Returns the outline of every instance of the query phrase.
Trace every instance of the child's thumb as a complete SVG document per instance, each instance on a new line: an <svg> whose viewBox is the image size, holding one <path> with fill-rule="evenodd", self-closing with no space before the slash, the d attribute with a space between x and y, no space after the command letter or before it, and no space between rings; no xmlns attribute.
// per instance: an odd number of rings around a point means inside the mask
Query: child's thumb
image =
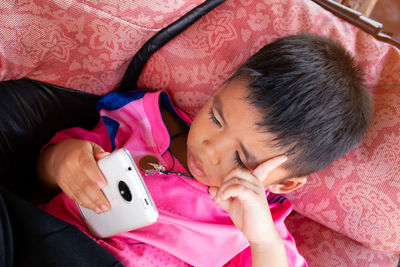
<svg viewBox="0 0 400 267"><path fill-rule="evenodd" d="M105 152L100 146L94 143L90 143L92 144L94 159L95 157L96 161L101 159L108 155L109 154L110 154L109 152Z"/></svg>
<svg viewBox="0 0 400 267"><path fill-rule="evenodd" d="M213 199L217 193L218 189L215 187L209 187L208 192Z"/></svg>

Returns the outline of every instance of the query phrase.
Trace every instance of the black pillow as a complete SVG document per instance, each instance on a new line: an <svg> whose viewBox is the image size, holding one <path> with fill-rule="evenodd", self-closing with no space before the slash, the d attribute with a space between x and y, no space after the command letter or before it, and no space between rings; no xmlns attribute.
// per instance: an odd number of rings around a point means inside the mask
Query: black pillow
<svg viewBox="0 0 400 267"><path fill-rule="evenodd" d="M69 90L61 87L27 79L0 82L0 127L1 131L0 140L0 185L21 196L26 196L35 184L35 170L36 160L42 146L46 144L53 135L59 130L76 126L90 128L96 124L99 118L96 106L99 96L73 90Z"/></svg>

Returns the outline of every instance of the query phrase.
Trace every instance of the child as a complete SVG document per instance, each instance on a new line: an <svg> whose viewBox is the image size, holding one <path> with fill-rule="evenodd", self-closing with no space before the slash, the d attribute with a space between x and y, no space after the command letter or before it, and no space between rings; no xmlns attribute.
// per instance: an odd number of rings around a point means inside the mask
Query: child
<svg viewBox="0 0 400 267"><path fill-rule="evenodd" d="M292 209L285 197L274 195L291 192L305 184L307 175L323 168L346 153L362 139L371 117L371 100L362 82L361 74L352 59L340 45L326 38L308 34L300 34L279 39L261 49L233 74L208 101L193 119L174 106L165 92L147 93L143 92L111 93L99 102L101 121L92 131L74 128L59 132L42 152L38 162L38 174L51 187L59 187L64 191L42 208L54 215L75 225L88 234L87 229L74 201L101 214L111 207L100 190L106 183L95 162L114 149L124 147L130 151L137 165L144 166L149 155L156 158L168 172L143 175L146 183L159 211L159 220L153 225L97 241L125 265L140 266L162 265L229 266L306 266L283 222Z"/></svg>

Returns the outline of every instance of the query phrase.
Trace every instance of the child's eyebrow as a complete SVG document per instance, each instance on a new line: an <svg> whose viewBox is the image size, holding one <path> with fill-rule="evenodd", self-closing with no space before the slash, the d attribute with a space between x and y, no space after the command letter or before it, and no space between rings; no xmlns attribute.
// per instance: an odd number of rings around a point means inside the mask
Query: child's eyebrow
<svg viewBox="0 0 400 267"><path fill-rule="evenodd" d="M243 143L239 141L239 144L245 156L246 160L250 167L254 167L257 165L257 161L255 156L247 150ZM213 103L216 110L224 123L225 125L226 123L226 121L223 114L222 109L223 111L222 103L218 95L217 94L214 98L214 99Z"/></svg>

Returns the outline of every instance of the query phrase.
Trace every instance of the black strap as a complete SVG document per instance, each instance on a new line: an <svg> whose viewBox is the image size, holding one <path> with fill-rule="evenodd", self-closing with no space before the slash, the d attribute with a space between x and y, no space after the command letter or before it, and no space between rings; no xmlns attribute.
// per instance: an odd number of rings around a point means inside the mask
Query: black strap
<svg viewBox="0 0 400 267"><path fill-rule="evenodd" d="M159 49L202 17L224 2L226 0L207 0L202 4L194 8L176 21L159 32L147 41L135 55L130 63L122 81L119 91L129 91L137 89L137 82L142 71L149 58Z"/></svg>
<svg viewBox="0 0 400 267"><path fill-rule="evenodd" d="M364 16L359 12L334 1L330 0L312 0L316 3L325 9L329 11L335 15L343 19L353 25L359 28L365 32L370 34L377 39L388 43L400 49L400 42L394 39L388 34L382 31L382 24L374 20Z"/></svg>

